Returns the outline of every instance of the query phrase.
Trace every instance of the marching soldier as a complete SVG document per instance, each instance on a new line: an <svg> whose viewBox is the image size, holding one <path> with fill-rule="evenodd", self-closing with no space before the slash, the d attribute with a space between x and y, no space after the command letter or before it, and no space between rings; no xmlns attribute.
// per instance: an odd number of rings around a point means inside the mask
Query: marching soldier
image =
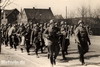
<svg viewBox="0 0 100 67"><path fill-rule="evenodd" d="M5 46L8 46L8 40L9 42L8 35L8 30L9 26L7 24L5 35L6 39L5 37Z"/></svg>
<svg viewBox="0 0 100 67"><path fill-rule="evenodd" d="M0 26L0 55L1 53L1 47L2 41L1 43L2 37L2 31L1 33L2 30Z"/></svg>
<svg viewBox="0 0 100 67"><path fill-rule="evenodd" d="M65 43L66 33L65 29L62 25L61 30L61 38L60 39L61 43L62 55L63 59L67 59L65 58L65 54L66 44Z"/></svg>
<svg viewBox="0 0 100 67"><path fill-rule="evenodd" d="M67 48L66 46L66 51L65 51L67 55L68 53L68 47L70 44L70 33L69 28L66 24L65 26L66 32L66 36L65 41Z"/></svg>
<svg viewBox="0 0 100 67"><path fill-rule="evenodd" d="M24 25L20 25L18 31L17 29L17 34L19 41L19 43L20 45L19 44L21 52L23 53L23 49L25 48L25 26Z"/></svg>
<svg viewBox="0 0 100 67"><path fill-rule="evenodd" d="M69 34L67 30L67 27L64 25L62 25L61 30L61 39L60 37L61 42L62 54L63 59L65 60L66 59L65 54L65 53L68 54L67 49L68 51L69 41Z"/></svg>
<svg viewBox="0 0 100 67"><path fill-rule="evenodd" d="M43 53L43 47L45 46L43 37L44 27L43 29L43 24L40 24L39 29L40 29L39 34L40 43L41 49L41 53Z"/></svg>
<svg viewBox="0 0 100 67"><path fill-rule="evenodd" d="M13 35L14 39L13 37L13 43L15 51L17 50L17 47L19 43L19 38L18 40L17 31L18 27L19 26L15 25L15 31Z"/></svg>
<svg viewBox="0 0 100 67"><path fill-rule="evenodd" d="M10 48L13 48L13 34L15 31L15 25L13 23L12 25L8 32L9 40L10 44Z"/></svg>
<svg viewBox="0 0 100 67"><path fill-rule="evenodd" d="M31 31L30 26L28 25L25 32L25 40L26 46L27 54L30 55L30 51L29 51L31 47L30 43Z"/></svg>
<svg viewBox="0 0 100 67"><path fill-rule="evenodd" d="M5 24L2 29L3 31L3 35L2 33L3 37L3 43L4 45L7 37L6 36L6 30L7 26ZM5 44L5 46L6 46L6 45Z"/></svg>
<svg viewBox="0 0 100 67"><path fill-rule="evenodd" d="M86 29L84 26L84 23L81 19L78 23L78 26L75 31L76 42L78 45L78 49L80 57L79 55L80 63L81 61L82 65L86 65L84 59L84 55L88 52L89 48L89 46L91 43Z"/></svg>
<svg viewBox="0 0 100 67"><path fill-rule="evenodd" d="M52 65L57 63L55 62L57 61L55 61L57 56L58 56L60 49L59 42L58 44L59 40L59 34L58 36L59 28L57 27L55 27L54 22L53 20L50 20L50 24L48 28L44 31L44 37L47 38L48 42L48 46L47 44L49 54L47 55L50 57L50 61Z"/></svg>
<svg viewBox="0 0 100 67"><path fill-rule="evenodd" d="M35 51L37 58L39 58L38 54L38 50L39 50L41 46L40 45L40 39L39 34L40 30L37 24L34 24L34 28L33 29L35 30L32 30L31 35L31 42L30 40L31 44L33 42L35 47Z"/></svg>

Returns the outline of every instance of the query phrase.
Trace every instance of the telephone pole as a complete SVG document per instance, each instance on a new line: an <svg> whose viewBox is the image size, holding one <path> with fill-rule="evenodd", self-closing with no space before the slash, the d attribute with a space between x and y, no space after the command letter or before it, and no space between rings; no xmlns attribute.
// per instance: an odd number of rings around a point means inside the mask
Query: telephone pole
<svg viewBox="0 0 100 67"><path fill-rule="evenodd" d="M67 5L66 7L66 20L67 18Z"/></svg>

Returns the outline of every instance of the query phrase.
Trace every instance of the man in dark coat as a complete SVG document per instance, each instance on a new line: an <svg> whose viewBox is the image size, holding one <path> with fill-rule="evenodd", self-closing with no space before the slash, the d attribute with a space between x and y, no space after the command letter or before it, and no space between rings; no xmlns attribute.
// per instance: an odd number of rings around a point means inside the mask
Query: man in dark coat
<svg viewBox="0 0 100 67"><path fill-rule="evenodd" d="M15 51L17 50L17 46L19 45L19 41L17 33L17 29L18 29L17 25L15 25L15 30L13 35L14 39L13 37L13 43Z"/></svg>
<svg viewBox="0 0 100 67"><path fill-rule="evenodd" d="M34 24L33 31L32 29L31 36L31 43L33 44L34 42L35 50L35 51L37 58L39 58L38 54L38 50L39 50L41 46L40 45L40 30L37 24Z"/></svg>
<svg viewBox="0 0 100 67"><path fill-rule="evenodd" d="M89 46L91 43L89 38L88 35L86 28L85 29L84 24L82 20L81 20L77 23L80 25L76 28L75 32L76 42L78 44L78 48L80 56L79 59L80 57L80 63L81 61L82 65L86 65L84 61L84 55L88 52L89 48Z"/></svg>
<svg viewBox="0 0 100 67"><path fill-rule="evenodd" d="M61 31L61 35L60 39L61 43L62 55L64 61L66 59L65 54L65 53L68 54L67 50L68 52L68 47L70 43L69 40L69 35L68 31L67 31L65 26L63 25L62 24Z"/></svg>
<svg viewBox="0 0 100 67"><path fill-rule="evenodd" d="M15 31L15 24L12 24L12 25L9 30L8 33L10 45L10 48L13 48L13 37L14 39L13 35Z"/></svg>
<svg viewBox="0 0 100 67"><path fill-rule="evenodd" d="M30 55L30 51L29 51L31 47L30 43L31 31L30 26L27 26L25 33L25 40L26 46L27 54Z"/></svg>
<svg viewBox="0 0 100 67"><path fill-rule="evenodd" d="M8 35L8 30L9 26L7 24L5 35L6 39L5 37L5 46L8 46L8 40L9 42Z"/></svg>
<svg viewBox="0 0 100 67"><path fill-rule="evenodd" d="M19 27L19 28L16 33L17 33L19 44L21 52L23 53L23 51L25 47L25 34L26 30L24 25L21 25L17 27Z"/></svg>
<svg viewBox="0 0 100 67"><path fill-rule="evenodd" d="M43 37L44 27L43 29L43 24L40 24L39 28L40 32L39 30L39 36L41 49L41 53L43 53L43 48L45 45Z"/></svg>
<svg viewBox="0 0 100 67"><path fill-rule="evenodd" d="M2 40L1 42L2 38L2 31L1 33L2 30L0 26L0 55L1 53L1 48Z"/></svg>
<svg viewBox="0 0 100 67"><path fill-rule="evenodd" d="M59 33L59 28L54 25L54 21L52 20L50 20L50 25L44 32L44 37L46 37L49 41L48 46L47 44L49 54L47 55L50 55L50 61L52 65L57 63L55 62L57 61L55 61L59 53L60 47L58 41L59 43L59 38L58 31Z"/></svg>

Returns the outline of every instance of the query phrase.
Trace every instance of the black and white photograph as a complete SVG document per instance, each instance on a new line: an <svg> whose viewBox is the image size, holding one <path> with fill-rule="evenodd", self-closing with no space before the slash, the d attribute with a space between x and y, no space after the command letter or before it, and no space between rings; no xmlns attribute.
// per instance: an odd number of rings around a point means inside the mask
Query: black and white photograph
<svg viewBox="0 0 100 67"><path fill-rule="evenodd" d="M100 67L100 0L0 0L0 67Z"/></svg>

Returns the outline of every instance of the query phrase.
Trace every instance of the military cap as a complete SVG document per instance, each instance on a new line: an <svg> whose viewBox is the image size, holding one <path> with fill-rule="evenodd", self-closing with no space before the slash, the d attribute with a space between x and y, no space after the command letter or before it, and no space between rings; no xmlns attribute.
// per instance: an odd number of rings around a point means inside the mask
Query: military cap
<svg viewBox="0 0 100 67"><path fill-rule="evenodd" d="M52 18L50 21L50 24L54 23L54 20Z"/></svg>
<svg viewBox="0 0 100 67"><path fill-rule="evenodd" d="M78 24L83 23L83 22L84 21L80 20L79 19Z"/></svg>
<svg viewBox="0 0 100 67"><path fill-rule="evenodd" d="M64 21L61 21L61 25L65 24L64 23Z"/></svg>

